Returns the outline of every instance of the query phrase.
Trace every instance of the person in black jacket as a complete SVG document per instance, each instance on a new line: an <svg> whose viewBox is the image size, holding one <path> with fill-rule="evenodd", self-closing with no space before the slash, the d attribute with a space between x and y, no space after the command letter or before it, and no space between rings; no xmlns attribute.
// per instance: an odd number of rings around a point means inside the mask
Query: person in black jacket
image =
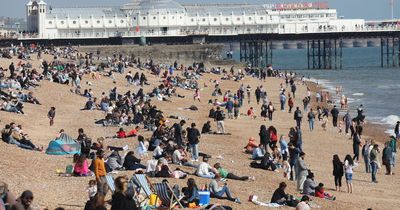
<svg viewBox="0 0 400 210"><path fill-rule="evenodd" d="M261 125L260 128L259 137L260 135L260 143L262 146L262 148L266 151L264 152L268 152L268 148L267 144L268 146L270 142L270 137L269 132L266 127L265 125Z"/></svg>
<svg viewBox="0 0 400 210"><path fill-rule="evenodd" d="M133 170L142 169L146 169L146 166L140 164L141 160L135 157L133 151L129 151L125 157L124 161L123 166L126 170Z"/></svg>
<svg viewBox="0 0 400 210"><path fill-rule="evenodd" d="M289 199L289 195L285 193L285 188L286 190L287 184L285 182L281 182L279 185L279 188L275 190L271 199L271 203L285 204Z"/></svg>
<svg viewBox="0 0 400 210"><path fill-rule="evenodd" d="M342 162L340 160L338 155L336 153L333 157L333 162L332 160L333 166L333 174L335 183L336 191L340 191L340 189L342 185L341 181L344 174L344 166Z"/></svg>
<svg viewBox="0 0 400 210"><path fill-rule="evenodd" d="M339 114L339 110L336 106L335 104L331 111L332 119L333 117L332 123L333 121L333 127L337 127L337 122Z"/></svg>
<svg viewBox="0 0 400 210"><path fill-rule="evenodd" d="M115 178L115 185L116 189L114 194L112 195L111 210L139 210L136 203L133 199L133 198L127 195L128 181L126 177L122 176Z"/></svg>
<svg viewBox="0 0 400 210"><path fill-rule="evenodd" d="M201 135L199 131L196 127L196 124L194 123L192 123L190 128L187 131L187 137L188 141L192 154L192 160L194 161L198 161L199 155L198 146Z"/></svg>
<svg viewBox="0 0 400 210"><path fill-rule="evenodd" d="M224 120L225 117L224 116L223 110L220 109L220 107L217 107L217 110L215 114L215 120L217 123L217 132L221 134L224 134L225 133Z"/></svg>

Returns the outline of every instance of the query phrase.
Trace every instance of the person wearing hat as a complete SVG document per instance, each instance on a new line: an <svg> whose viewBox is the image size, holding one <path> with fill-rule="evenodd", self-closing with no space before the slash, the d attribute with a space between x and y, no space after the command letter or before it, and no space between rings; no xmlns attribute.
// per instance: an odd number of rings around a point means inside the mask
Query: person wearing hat
<svg viewBox="0 0 400 210"><path fill-rule="evenodd" d="M23 192L20 197L16 200L17 202L12 206L11 210L32 210L31 206L34 196L33 198L33 193L29 190L27 190Z"/></svg>
<svg viewBox="0 0 400 210"><path fill-rule="evenodd" d="M301 193L303 190L303 185L305 181L308 174L308 168L305 163L304 160L306 154L303 152L301 152L295 164L295 169L297 184L297 191L298 189Z"/></svg>
<svg viewBox="0 0 400 210"><path fill-rule="evenodd" d="M104 151L102 150L98 150L96 154L96 157L93 164L94 166L94 173L96 178L97 184L98 194L103 195L105 196L107 192L108 188L107 185L106 176L107 172L105 166L104 159Z"/></svg>

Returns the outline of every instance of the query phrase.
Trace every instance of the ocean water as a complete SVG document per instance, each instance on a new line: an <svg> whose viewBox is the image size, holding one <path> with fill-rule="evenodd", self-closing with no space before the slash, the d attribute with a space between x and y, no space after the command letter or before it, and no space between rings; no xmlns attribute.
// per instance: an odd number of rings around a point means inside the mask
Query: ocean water
<svg viewBox="0 0 400 210"><path fill-rule="evenodd" d="M273 67L277 70L283 70L294 71L321 85L330 91L335 92L336 86L342 86L343 90L343 94L347 96L351 112L355 115L356 108L362 103L366 114L367 121L378 124L384 125L388 128L388 132L393 130L395 123L400 120L400 67L393 68L389 67L381 68L380 47L377 48L343 48L343 68L335 70L311 70L307 69L307 51L303 49L285 50L273 50ZM235 53L235 57L240 56Z"/></svg>

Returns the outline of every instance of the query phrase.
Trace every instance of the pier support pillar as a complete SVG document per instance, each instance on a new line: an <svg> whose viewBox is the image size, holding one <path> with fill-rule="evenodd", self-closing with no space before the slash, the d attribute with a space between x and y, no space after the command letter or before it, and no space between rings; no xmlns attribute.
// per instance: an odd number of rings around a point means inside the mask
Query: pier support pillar
<svg viewBox="0 0 400 210"><path fill-rule="evenodd" d="M317 40L307 40L307 59L308 69L333 69L342 68L342 50L341 39L338 44L338 39L321 39Z"/></svg>

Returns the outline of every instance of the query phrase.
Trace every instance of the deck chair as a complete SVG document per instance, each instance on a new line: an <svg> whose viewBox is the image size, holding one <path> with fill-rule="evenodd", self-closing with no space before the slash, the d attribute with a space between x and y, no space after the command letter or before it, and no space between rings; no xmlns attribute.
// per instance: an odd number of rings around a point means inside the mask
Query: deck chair
<svg viewBox="0 0 400 210"><path fill-rule="evenodd" d="M182 208L184 208L183 207L180 201L184 196L180 195L175 195L174 191L172 189L167 182L161 182L163 183L158 183L154 184L154 188L156 192L157 196L162 202L165 205L170 209L174 209L177 204Z"/></svg>
<svg viewBox="0 0 400 210"><path fill-rule="evenodd" d="M138 191L142 190L148 199L149 197L150 199L150 195L153 194L153 190L150 182L145 174L134 174L131 181L140 188Z"/></svg>
<svg viewBox="0 0 400 210"><path fill-rule="evenodd" d="M115 185L114 178L110 175L106 175L106 181L108 186L112 193L116 192L115 191Z"/></svg>

